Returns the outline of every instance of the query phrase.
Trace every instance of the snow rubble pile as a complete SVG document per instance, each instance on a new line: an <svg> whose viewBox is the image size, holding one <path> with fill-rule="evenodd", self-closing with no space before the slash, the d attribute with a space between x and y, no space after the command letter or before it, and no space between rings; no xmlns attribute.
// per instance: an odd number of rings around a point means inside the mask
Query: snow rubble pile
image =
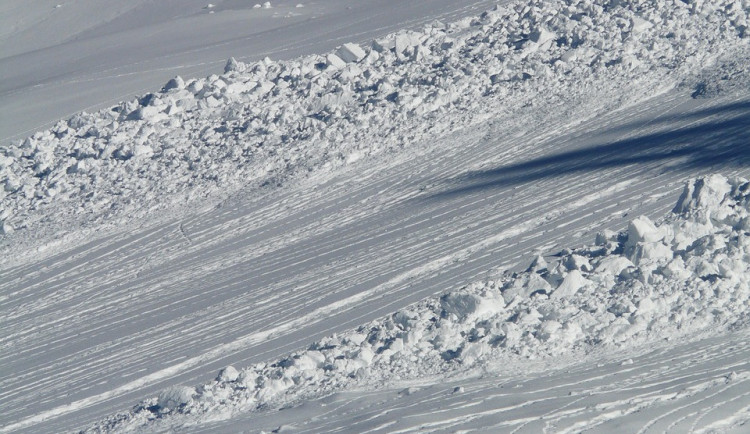
<svg viewBox="0 0 750 434"><path fill-rule="evenodd" d="M715 175L689 182L672 214L656 224L644 216L634 219L623 233L600 232L594 245L562 252L549 263L539 256L525 272L503 274L498 279L482 281L408 307L389 316L343 334L331 336L274 363L254 365L244 369L225 368L214 381L194 388L184 386L170 389L136 407L131 413L117 416L92 429L132 429L145 423L188 424L230 416L234 412L263 408L352 386L381 385L397 380L411 379L477 368L491 368L504 360L553 357L600 348L625 348L653 341L684 336L708 329L717 332L747 325L750 312L750 182L744 179L730 179Z"/></svg>
<svg viewBox="0 0 750 434"><path fill-rule="evenodd" d="M367 46L345 44L334 52L286 61L265 60L247 65L230 58L224 74L197 79L172 78L161 90L95 113L80 113L26 139L0 149L0 239L44 236L102 223L119 224L177 206L197 206L197 201L216 202L246 186L272 185L315 171L327 171L370 155L394 151L490 116L512 119L514 111L533 105L539 111L546 105L550 111L572 110L586 101L608 101L612 108L648 95L652 90L679 82L720 56L726 56L733 50L747 50L749 0L610 0L521 0L448 25L436 21L419 32L406 31L384 37Z"/></svg>

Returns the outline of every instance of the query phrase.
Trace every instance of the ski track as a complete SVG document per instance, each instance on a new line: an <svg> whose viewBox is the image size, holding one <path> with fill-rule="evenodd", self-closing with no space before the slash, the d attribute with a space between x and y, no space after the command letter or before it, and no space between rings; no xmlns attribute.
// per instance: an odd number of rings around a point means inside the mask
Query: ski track
<svg viewBox="0 0 750 434"><path fill-rule="evenodd" d="M104 238L34 264L2 271L1 285L4 335L0 337L0 398L4 403L4 426L50 432L84 425L158 391L168 384L192 384L207 380L229 362L241 366L277 357L326 335L372 320L404 305L483 276L499 264L524 266L530 252L555 253L554 245L578 244L603 228L618 229L634 212L659 216L673 204L684 177L698 175L667 164L669 159L586 170L588 159L557 172L554 165L532 169L529 181L464 189L473 170L506 166L520 158L531 159L604 141L610 142L708 123L712 116L684 116L686 112L741 103L746 96L696 102L676 92L575 125L554 122L540 132L511 134L491 122L460 131L425 149L418 170L409 162L415 155L397 156L384 166L358 167L357 182L345 174L313 187L303 184L244 203L236 201L180 221ZM582 412L580 405L556 397L523 404L537 406L549 401L551 415L567 420ZM699 171L748 174L746 170L722 160ZM502 418L508 422L491 428L502 430L520 425L537 432L539 421ZM454 421L435 422L428 430L473 426L463 415ZM502 415L515 407L491 406L494 410L474 415L477 423ZM748 108L741 104L733 113L747 120ZM647 406L662 399L659 395L650 397ZM668 123L642 121L667 117ZM609 416L586 424L607 423ZM603 138L596 131L615 131ZM614 396L630 390L616 389Z"/></svg>
<svg viewBox="0 0 750 434"><path fill-rule="evenodd" d="M253 426L256 430L283 428L302 433L313 432L461 432L476 430L503 433L560 432L636 432L640 434L663 432L699 432L717 427L738 427L737 423L749 416L741 411L744 399L750 394L750 345L747 331L668 348L642 349L625 364L621 356L533 374L522 374L509 380L489 374L462 380L440 381L411 387L407 393L399 387L370 392L343 392L274 413L253 414ZM241 418L189 428L188 432L213 432L247 426L248 419Z"/></svg>

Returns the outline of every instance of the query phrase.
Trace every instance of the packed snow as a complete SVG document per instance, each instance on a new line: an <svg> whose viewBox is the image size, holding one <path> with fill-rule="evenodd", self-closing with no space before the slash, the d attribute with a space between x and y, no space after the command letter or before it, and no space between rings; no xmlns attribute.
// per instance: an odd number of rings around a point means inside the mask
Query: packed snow
<svg viewBox="0 0 750 434"><path fill-rule="evenodd" d="M717 412L690 422L693 430L739 429L750 419L748 382L747 347L750 246L750 185L747 181L750 63L749 1L521 0L503 3L481 15L395 32L365 43L355 35L332 51L287 60L227 61L224 72L204 78L174 77L152 92L93 113L81 112L25 139L0 147L0 283L3 414L0 431L48 432L84 428L89 431L240 430L257 420L278 430L347 428L395 430L478 428L534 429L542 414L570 417L569 432L620 421L641 430L680 427L689 416L657 406L668 401L682 409L705 404ZM558 408L524 413L524 404L495 401L494 384L523 376L533 383L535 403L561 402ZM612 402L597 402L604 380L621 368L633 374L628 385L614 385ZM593 386L573 398L554 396L569 372ZM242 8L269 14L295 4L250 2ZM670 353L683 361L661 377L646 368L666 361ZM279 408L306 422L296 426L273 422ZM508 409L520 409L514 422L480 421ZM226 11L231 2L199 3L202 15ZM660 216L687 176L691 177L671 214ZM653 413L647 422L617 419L639 411ZM659 392L635 396L640 379ZM536 257L524 272L512 266L533 253ZM692 354L702 354L701 372L691 372ZM537 373L550 366L563 370L547 379ZM443 382L451 391L422 399ZM406 407L385 398L393 387ZM600 232L589 246L579 247L589 232ZM617 232L632 212L645 213ZM372 417L346 419L366 407ZM408 413L402 421L388 420L395 410ZM347 412L333 415L322 401ZM424 410L418 425L405 422ZM720 170L726 175L695 176Z"/></svg>

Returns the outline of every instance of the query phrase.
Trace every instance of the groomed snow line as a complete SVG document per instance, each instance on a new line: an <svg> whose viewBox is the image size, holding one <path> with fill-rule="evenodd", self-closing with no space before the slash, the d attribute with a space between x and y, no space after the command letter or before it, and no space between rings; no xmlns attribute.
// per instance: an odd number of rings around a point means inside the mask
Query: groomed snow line
<svg viewBox="0 0 750 434"><path fill-rule="evenodd" d="M695 73L722 57L747 59L747 19L750 8L748 0L689 1L677 0L659 1L623 0L599 2L570 0L514 1L477 16L448 24L435 22L419 32L405 31L376 40L368 46L345 44L334 52L285 61L264 60L250 65L230 59L223 74L197 79L172 78L161 90L95 113L81 113L0 150L0 248L16 261L24 259L24 251L37 256L49 239L80 239L105 226L118 227L139 219L170 215L170 211L215 205L239 190L255 191L314 173L326 173L368 156L399 151L413 143L448 131L458 115L465 124L545 100L580 98L569 89L597 89L633 85L642 89L680 85L695 86L696 96L712 92L720 83L693 82ZM612 102L615 106L638 101L638 91Z"/></svg>
<svg viewBox="0 0 750 434"><path fill-rule="evenodd" d="M173 429L228 418L233 414L280 407L284 404L347 389L380 386L394 381L450 375L479 368L502 373L502 361L553 358L571 354L585 354L600 348L618 351L653 342L687 337L708 330L716 334L747 326L750 312L750 181L714 175L689 181L672 213L656 223L643 216L632 220L625 231L599 233L593 245L563 251L547 260L539 256L524 273L499 273L496 278L477 282L404 308L395 313L345 333L330 336L280 360L239 369L228 365L213 381L199 386L175 386L137 405L132 411L112 417L91 428L89 432Z"/></svg>

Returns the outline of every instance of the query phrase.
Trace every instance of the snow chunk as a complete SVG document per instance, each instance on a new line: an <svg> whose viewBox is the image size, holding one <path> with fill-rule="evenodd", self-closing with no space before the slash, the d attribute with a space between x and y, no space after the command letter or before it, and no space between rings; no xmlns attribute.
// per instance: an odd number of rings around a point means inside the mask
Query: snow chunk
<svg viewBox="0 0 750 434"><path fill-rule="evenodd" d="M419 45L421 41L420 40L420 36L418 33L407 31L408 32L403 32L396 35L394 43L395 49L398 54L406 54L411 48Z"/></svg>
<svg viewBox="0 0 750 434"><path fill-rule="evenodd" d="M217 377L217 381L226 382L233 382L237 380L239 376L238 370L232 366L228 366L222 369Z"/></svg>
<svg viewBox="0 0 750 434"><path fill-rule="evenodd" d="M673 210L674 213L688 213L699 210L703 210L711 208L717 208L724 198L732 189L726 177L719 175L712 175L704 178L690 180L685 187L676 205Z"/></svg>
<svg viewBox="0 0 750 434"><path fill-rule="evenodd" d="M627 230L628 236L626 246L635 246L637 243L642 242L651 243L659 241L663 239L663 235L649 218L645 216L641 216L629 222L628 231Z"/></svg>
<svg viewBox="0 0 750 434"><path fill-rule="evenodd" d="M183 79L179 76L176 76L168 81L164 86L162 91L169 91L175 89L179 90L184 88L185 87L185 83Z"/></svg>
<svg viewBox="0 0 750 434"><path fill-rule="evenodd" d="M347 63L358 62L363 59L366 55L366 53L359 45L351 43L347 43L342 46L337 50L335 54L342 60Z"/></svg>
<svg viewBox="0 0 750 434"><path fill-rule="evenodd" d="M485 315L500 311L502 308L497 299L492 299L483 298L475 294L467 293L450 293L440 297L440 305L445 316L455 315L460 321L464 321L473 318L481 317Z"/></svg>
<svg viewBox="0 0 750 434"><path fill-rule="evenodd" d="M241 72L245 71L247 67L244 63L237 61L234 57L230 57L227 61L224 70L225 73L234 72Z"/></svg>
<svg viewBox="0 0 750 434"><path fill-rule="evenodd" d="M529 39L534 42L540 46L552 41L557 37L556 34L543 27L538 29L530 34Z"/></svg>
<svg viewBox="0 0 750 434"><path fill-rule="evenodd" d="M573 296L582 288L588 284L588 281L579 270L571 270L565 277L559 286L552 294L551 298L556 299Z"/></svg>
<svg viewBox="0 0 750 434"><path fill-rule="evenodd" d="M529 266L526 271L529 272L534 272L538 271L545 270L547 269L548 265L545 259L541 255L537 255Z"/></svg>
<svg viewBox="0 0 750 434"><path fill-rule="evenodd" d="M330 53L326 58L328 68L329 67L333 69L342 69L346 67L346 62L334 53Z"/></svg>
<svg viewBox="0 0 750 434"><path fill-rule="evenodd" d="M133 147L132 156L138 158L149 158L153 156L154 152L152 147L147 145L137 145Z"/></svg>
<svg viewBox="0 0 750 434"><path fill-rule="evenodd" d="M637 15L632 18L632 24L631 29L634 34L641 33L650 28L653 27L653 23Z"/></svg>
<svg viewBox="0 0 750 434"><path fill-rule="evenodd" d="M628 258L621 256L607 256L600 261L596 267L596 272L599 273L617 276L624 270L635 266Z"/></svg>
<svg viewBox="0 0 750 434"><path fill-rule="evenodd" d="M298 358L294 362L294 366L298 367L301 370L313 370L322 367L326 360L325 355L318 351L311 350L303 354Z"/></svg>
<svg viewBox="0 0 750 434"><path fill-rule="evenodd" d="M162 409L176 410L183 406L191 403L196 393L195 388L184 386L176 386L165 390L159 394L157 402L158 407Z"/></svg>

